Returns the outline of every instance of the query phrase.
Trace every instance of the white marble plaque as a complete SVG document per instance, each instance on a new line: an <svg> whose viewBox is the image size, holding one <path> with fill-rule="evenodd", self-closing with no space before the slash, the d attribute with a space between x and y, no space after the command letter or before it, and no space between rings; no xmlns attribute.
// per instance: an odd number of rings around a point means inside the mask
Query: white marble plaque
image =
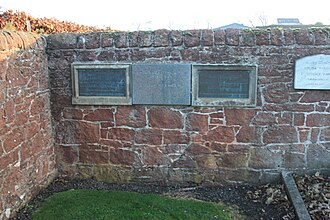
<svg viewBox="0 0 330 220"><path fill-rule="evenodd" d="M300 89L323 90L330 90L330 55L319 54L321 55L315 55L302 58L296 61L295 67L295 71L294 88L296 89Z"/></svg>

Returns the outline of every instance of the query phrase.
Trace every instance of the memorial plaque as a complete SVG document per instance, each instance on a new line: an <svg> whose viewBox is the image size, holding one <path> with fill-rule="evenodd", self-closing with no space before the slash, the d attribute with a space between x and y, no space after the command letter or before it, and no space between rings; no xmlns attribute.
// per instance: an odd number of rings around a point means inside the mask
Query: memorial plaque
<svg viewBox="0 0 330 220"><path fill-rule="evenodd" d="M132 67L133 98L133 104L143 104L166 105L190 105L191 103L190 93L191 89L191 64L133 64Z"/></svg>
<svg viewBox="0 0 330 220"><path fill-rule="evenodd" d="M249 98L249 71L224 71L210 70L206 70L199 73L199 84L198 97L203 98Z"/></svg>
<svg viewBox="0 0 330 220"><path fill-rule="evenodd" d="M83 69L78 71L79 85L79 96L106 96L117 97L115 96L126 97L126 69Z"/></svg>
<svg viewBox="0 0 330 220"><path fill-rule="evenodd" d="M330 55L326 55L320 54L322 55L317 55L305 57L300 59L296 61L295 68L294 89L300 89L323 90L330 90Z"/></svg>
<svg viewBox="0 0 330 220"><path fill-rule="evenodd" d="M73 63L72 66L73 90L73 96L72 100L73 104L94 105L129 105L132 103L130 93L130 65L126 64L106 64L84 63Z"/></svg>
<svg viewBox="0 0 330 220"><path fill-rule="evenodd" d="M256 66L249 66L243 65L239 66L235 65L193 65L192 90L192 105L197 106L254 106L256 103L256 83L257 75Z"/></svg>

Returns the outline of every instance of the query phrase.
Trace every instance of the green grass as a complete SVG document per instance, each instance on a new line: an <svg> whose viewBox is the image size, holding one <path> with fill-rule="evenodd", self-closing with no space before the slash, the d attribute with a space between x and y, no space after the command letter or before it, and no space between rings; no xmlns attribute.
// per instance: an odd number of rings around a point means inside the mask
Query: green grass
<svg viewBox="0 0 330 220"><path fill-rule="evenodd" d="M82 220L87 219L89 220L106 219L176 219L191 220L196 219L200 220L205 219L223 219L221 220L237 219L237 214L230 208L220 204L191 200L176 199L152 194L140 194L131 192L86 190L71 190L56 194L48 198L36 212L32 216L32 220L61 220L59 219L72 220L77 219Z"/></svg>

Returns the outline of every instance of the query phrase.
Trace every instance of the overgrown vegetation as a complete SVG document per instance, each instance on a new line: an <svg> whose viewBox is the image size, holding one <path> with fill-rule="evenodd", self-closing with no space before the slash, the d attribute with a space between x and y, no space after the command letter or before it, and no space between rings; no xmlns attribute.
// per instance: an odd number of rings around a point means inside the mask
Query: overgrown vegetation
<svg viewBox="0 0 330 220"><path fill-rule="evenodd" d="M235 211L226 206L215 203L210 203L194 200L187 200L170 198L162 196L150 194L141 194L129 192L97 190L72 190L58 193L48 198L45 202L33 215L33 220L46 220L75 219L79 220L88 219L185 219L195 220L206 219L220 219L224 220L235 219L243 219L243 216L239 216Z"/></svg>
<svg viewBox="0 0 330 220"><path fill-rule="evenodd" d="M72 22L64 21L60 21L54 18L35 18L30 15L23 12L16 12L9 10L0 15L0 29L11 31L15 30L18 31L25 31L42 34L58 33L69 32L91 32L110 31L114 31L109 27L103 28L99 28L82 25L77 24Z"/></svg>

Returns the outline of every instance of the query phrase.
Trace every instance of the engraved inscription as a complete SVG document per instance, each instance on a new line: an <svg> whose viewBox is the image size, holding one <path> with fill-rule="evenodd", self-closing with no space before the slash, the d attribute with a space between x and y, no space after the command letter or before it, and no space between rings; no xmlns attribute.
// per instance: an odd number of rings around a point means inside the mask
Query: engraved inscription
<svg viewBox="0 0 330 220"><path fill-rule="evenodd" d="M192 106L255 106L256 104L257 72L257 66L253 65L237 65L215 64L197 64L192 66Z"/></svg>
<svg viewBox="0 0 330 220"><path fill-rule="evenodd" d="M126 70L121 68L119 69L112 69L81 69L78 71L79 85L79 96L101 96L122 97L126 97Z"/></svg>
<svg viewBox="0 0 330 220"><path fill-rule="evenodd" d="M198 96L201 98L249 98L249 71L232 71L226 70L228 71L214 70L203 70L199 72L199 87Z"/></svg>
<svg viewBox="0 0 330 220"><path fill-rule="evenodd" d="M133 95L133 104L142 104L165 105L190 105L191 76L191 65L187 64L133 64L132 67Z"/></svg>
<svg viewBox="0 0 330 220"><path fill-rule="evenodd" d="M295 89L330 89L330 55L315 55L313 56L305 57L296 61L295 74L295 78L294 85Z"/></svg>

